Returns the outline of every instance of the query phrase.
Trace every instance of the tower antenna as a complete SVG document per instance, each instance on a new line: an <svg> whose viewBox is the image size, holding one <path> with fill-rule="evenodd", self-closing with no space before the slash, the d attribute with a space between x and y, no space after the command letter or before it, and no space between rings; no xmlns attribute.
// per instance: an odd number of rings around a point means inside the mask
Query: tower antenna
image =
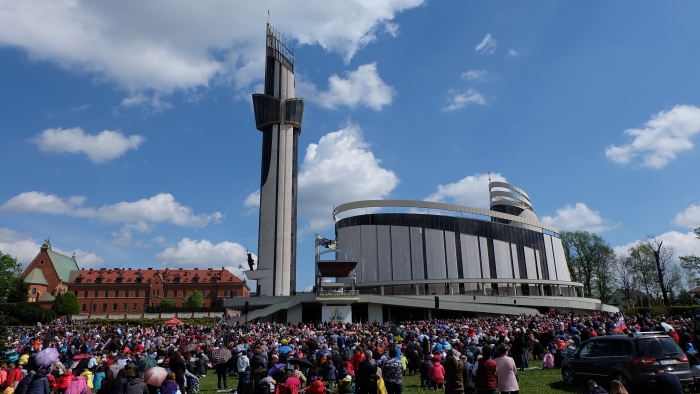
<svg viewBox="0 0 700 394"><path fill-rule="evenodd" d="M489 169L488 174L488 178L489 182L491 182L490 171Z"/></svg>
<svg viewBox="0 0 700 394"><path fill-rule="evenodd" d="M268 8L267 14L268 12L268 17L267 22L269 26L270 20L270 11Z"/></svg>

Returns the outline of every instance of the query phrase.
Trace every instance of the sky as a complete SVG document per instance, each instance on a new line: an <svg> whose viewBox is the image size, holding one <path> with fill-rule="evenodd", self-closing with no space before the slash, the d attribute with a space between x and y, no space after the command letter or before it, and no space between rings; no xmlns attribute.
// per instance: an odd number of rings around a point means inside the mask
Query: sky
<svg viewBox="0 0 700 394"><path fill-rule="evenodd" d="M313 285L314 233L334 238L332 207L364 199L413 199L488 207L488 176L517 185L528 193L539 219L562 230L596 231L621 255L649 234L660 236L681 255L700 254L700 243L691 232L700 225L700 149L699 23L700 2L473 1L395 0L208 2L175 1L119 2L0 0L0 250L29 264L47 237L58 251L75 256L80 267L228 268L240 275L248 251L256 255L262 134L255 129L250 94L263 91L266 18L294 47L297 96L306 102L300 145L297 291Z"/></svg>

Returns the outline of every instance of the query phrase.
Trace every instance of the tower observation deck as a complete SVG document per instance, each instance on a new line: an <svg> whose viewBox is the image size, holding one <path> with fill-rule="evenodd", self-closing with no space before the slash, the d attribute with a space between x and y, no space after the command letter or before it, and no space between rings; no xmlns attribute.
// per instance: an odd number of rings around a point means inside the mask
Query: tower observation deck
<svg viewBox="0 0 700 394"><path fill-rule="evenodd" d="M298 138L301 132L304 105L303 99L294 97L295 91L294 60L293 53L277 31L268 24L266 38L266 57L264 94L253 94L253 102L256 126L263 134L260 197L258 250L258 262L257 269L246 273L249 279L258 280L258 295L275 296L295 295L296 281L297 184L298 168Z"/></svg>

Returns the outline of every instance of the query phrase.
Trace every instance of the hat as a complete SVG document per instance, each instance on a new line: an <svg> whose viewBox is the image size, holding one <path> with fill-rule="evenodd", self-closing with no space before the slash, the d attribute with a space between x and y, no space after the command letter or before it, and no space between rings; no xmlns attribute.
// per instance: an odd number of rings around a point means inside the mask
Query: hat
<svg viewBox="0 0 700 394"><path fill-rule="evenodd" d="M351 381L352 379L351 375L346 375L344 379L342 380L347 381Z"/></svg>
<svg viewBox="0 0 700 394"><path fill-rule="evenodd" d="M281 342L282 345L287 345L288 342L287 339L282 339Z"/></svg>

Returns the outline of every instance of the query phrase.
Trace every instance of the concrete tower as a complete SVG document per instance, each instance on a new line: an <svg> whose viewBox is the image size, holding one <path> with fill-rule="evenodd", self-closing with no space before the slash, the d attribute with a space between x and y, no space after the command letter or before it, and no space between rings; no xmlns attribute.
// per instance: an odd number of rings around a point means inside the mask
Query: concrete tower
<svg viewBox="0 0 700 394"><path fill-rule="evenodd" d="M302 98L294 98L295 84L293 54L277 32L268 23L266 42L266 60L264 94L254 94L253 98L256 126L263 134L259 224L258 263L257 270L247 272L248 278L258 280L258 294L268 296L295 295L296 283L297 184L298 168L298 140L301 130L304 104Z"/></svg>

